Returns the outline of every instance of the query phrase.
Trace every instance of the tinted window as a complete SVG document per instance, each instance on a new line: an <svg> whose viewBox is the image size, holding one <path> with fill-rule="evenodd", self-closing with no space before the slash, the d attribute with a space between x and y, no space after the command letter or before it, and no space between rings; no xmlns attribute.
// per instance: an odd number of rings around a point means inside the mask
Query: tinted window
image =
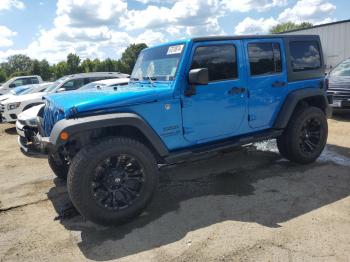
<svg viewBox="0 0 350 262"><path fill-rule="evenodd" d="M290 49L292 68L294 72L298 72L302 71L318 69L321 68L321 60L319 46L317 42L315 41L298 41L294 42L290 42Z"/></svg>
<svg viewBox="0 0 350 262"><path fill-rule="evenodd" d="M39 82L37 78L29 78L31 79L31 83L34 84L38 84Z"/></svg>
<svg viewBox="0 0 350 262"><path fill-rule="evenodd" d="M252 43L248 44L248 54L249 58L250 68L251 75L257 75L272 74L277 73L282 71L281 54L280 49L280 45L277 43L269 43L266 42L262 43Z"/></svg>
<svg viewBox="0 0 350 262"><path fill-rule="evenodd" d="M28 84L26 83L26 79L24 78L20 78L22 79L17 79L11 83L11 87L15 87L24 85Z"/></svg>
<svg viewBox="0 0 350 262"><path fill-rule="evenodd" d="M70 90L74 90L78 88L79 88L84 85L84 79L82 78L80 79L71 80L65 83L62 87L69 91Z"/></svg>
<svg viewBox="0 0 350 262"><path fill-rule="evenodd" d="M213 81L237 78L238 74L237 72L237 68L236 51L234 45L221 45L217 46L205 46L196 48L191 67L191 69L204 68L208 68L209 72L209 81Z"/></svg>

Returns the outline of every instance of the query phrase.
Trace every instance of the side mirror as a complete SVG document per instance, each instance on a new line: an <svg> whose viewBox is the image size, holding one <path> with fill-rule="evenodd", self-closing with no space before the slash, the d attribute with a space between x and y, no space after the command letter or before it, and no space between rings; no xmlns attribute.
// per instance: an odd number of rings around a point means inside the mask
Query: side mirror
<svg viewBox="0 0 350 262"><path fill-rule="evenodd" d="M189 75L189 81L190 85L207 85L209 81L209 72L207 68L197 68L199 69L194 69L190 70Z"/></svg>
<svg viewBox="0 0 350 262"><path fill-rule="evenodd" d="M185 89L185 96L191 96L195 94L196 94L196 86L194 85L207 85L209 81L209 73L207 68L200 68L198 69L194 69L190 70L189 75L189 87L186 91Z"/></svg>
<svg viewBox="0 0 350 262"><path fill-rule="evenodd" d="M15 88L17 86L13 83L12 83L8 86L11 88Z"/></svg>
<svg viewBox="0 0 350 262"><path fill-rule="evenodd" d="M59 88L56 92L63 92L67 90L63 87Z"/></svg>

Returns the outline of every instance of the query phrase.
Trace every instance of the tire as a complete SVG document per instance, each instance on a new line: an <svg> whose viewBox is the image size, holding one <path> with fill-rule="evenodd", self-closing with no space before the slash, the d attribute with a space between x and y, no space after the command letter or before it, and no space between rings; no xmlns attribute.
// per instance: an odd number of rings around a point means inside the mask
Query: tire
<svg viewBox="0 0 350 262"><path fill-rule="evenodd" d="M60 179L66 181L69 168L69 165L63 160L59 161L61 162L55 160L55 157L51 154L49 154L48 157L48 162L50 167L56 176Z"/></svg>
<svg viewBox="0 0 350 262"><path fill-rule="evenodd" d="M328 128L327 119L323 111L316 107L299 107L293 114L284 133L279 137L277 139L277 146L282 156L293 162L304 164L312 163L320 156L326 144L328 135Z"/></svg>
<svg viewBox="0 0 350 262"><path fill-rule="evenodd" d="M107 225L114 225L127 222L132 218L137 216L141 213L151 200L158 184L158 167L155 157L145 145L133 139L122 137L115 137L106 139L96 144L89 145L80 150L74 158L69 169L67 182L68 192L72 202L76 208L85 218L98 224Z"/></svg>

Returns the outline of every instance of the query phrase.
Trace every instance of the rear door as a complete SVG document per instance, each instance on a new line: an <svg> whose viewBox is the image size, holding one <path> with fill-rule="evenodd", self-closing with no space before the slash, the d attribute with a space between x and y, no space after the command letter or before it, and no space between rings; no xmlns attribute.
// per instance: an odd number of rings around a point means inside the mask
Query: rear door
<svg viewBox="0 0 350 262"><path fill-rule="evenodd" d="M283 102L285 97L288 93L287 72L284 47L282 39L275 38L273 39L268 39L244 40L246 58L248 62L248 77L249 97L248 101L249 113L248 119L250 127L256 129L263 129L271 127L276 116Z"/></svg>

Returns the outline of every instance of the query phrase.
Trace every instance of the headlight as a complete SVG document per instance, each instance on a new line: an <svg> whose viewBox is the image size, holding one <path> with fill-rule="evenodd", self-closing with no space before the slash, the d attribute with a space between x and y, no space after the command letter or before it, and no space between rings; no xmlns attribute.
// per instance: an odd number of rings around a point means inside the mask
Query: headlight
<svg viewBox="0 0 350 262"><path fill-rule="evenodd" d="M28 119L25 121L26 125L34 127L37 126L37 119L38 118L34 117L30 119Z"/></svg>
<svg viewBox="0 0 350 262"><path fill-rule="evenodd" d="M19 102L15 102L17 103L12 103L7 105L7 109L10 110L11 110L15 109L19 107L21 103Z"/></svg>

